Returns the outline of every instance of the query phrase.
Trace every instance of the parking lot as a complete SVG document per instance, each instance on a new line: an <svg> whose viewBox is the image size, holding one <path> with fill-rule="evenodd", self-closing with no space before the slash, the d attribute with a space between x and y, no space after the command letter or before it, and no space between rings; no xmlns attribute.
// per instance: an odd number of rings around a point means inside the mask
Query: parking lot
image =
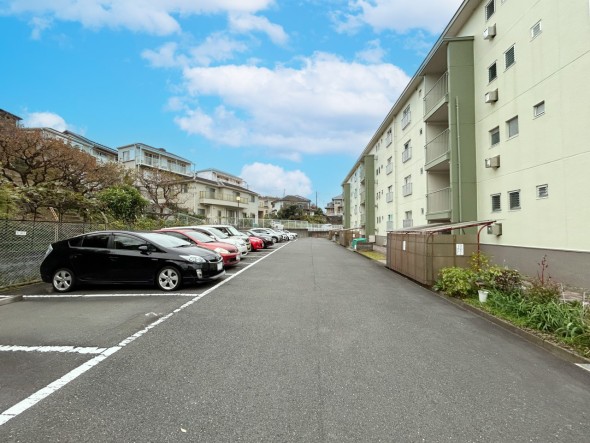
<svg viewBox="0 0 590 443"><path fill-rule="evenodd" d="M22 295L21 301L0 306L0 413L0 425L33 405L154 327L214 291L252 266L291 244L282 243L270 248L248 253L236 266L227 268L225 275L220 279L212 282L185 286L176 292L167 293L154 288L142 286L84 286L66 294L56 294L49 283L32 284L10 291L3 292L1 296Z"/></svg>

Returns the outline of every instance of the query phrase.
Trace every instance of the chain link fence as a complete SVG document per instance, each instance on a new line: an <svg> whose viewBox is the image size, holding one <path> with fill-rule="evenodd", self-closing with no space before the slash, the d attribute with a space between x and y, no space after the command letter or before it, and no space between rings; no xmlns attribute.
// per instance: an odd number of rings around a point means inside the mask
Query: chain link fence
<svg viewBox="0 0 590 443"><path fill-rule="evenodd" d="M105 224L75 223L39 221L26 221L1 219L0 224L0 288L31 282L40 281L39 267L50 244L56 241L88 232L106 229Z"/></svg>

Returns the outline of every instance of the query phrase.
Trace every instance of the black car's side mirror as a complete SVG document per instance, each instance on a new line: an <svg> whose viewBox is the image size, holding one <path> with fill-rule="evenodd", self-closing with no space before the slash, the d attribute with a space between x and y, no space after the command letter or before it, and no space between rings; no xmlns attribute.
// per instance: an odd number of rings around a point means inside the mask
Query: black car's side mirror
<svg viewBox="0 0 590 443"><path fill-rule="evenodd" d="M145 254L149 252L150 250L150 249L149 245L140 245L138 249L141 253Z"/></svg>

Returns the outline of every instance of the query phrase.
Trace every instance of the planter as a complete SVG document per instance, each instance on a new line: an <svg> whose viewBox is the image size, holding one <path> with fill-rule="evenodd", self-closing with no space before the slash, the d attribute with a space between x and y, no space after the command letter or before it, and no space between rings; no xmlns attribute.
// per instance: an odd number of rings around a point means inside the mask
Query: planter
<svg viewBox="0 0 590 443"><path fill-rule="evenodd" d="M478 290L479 300L481 303L485 303L487 300L488 295L489 291L487 290Z"/></svg>

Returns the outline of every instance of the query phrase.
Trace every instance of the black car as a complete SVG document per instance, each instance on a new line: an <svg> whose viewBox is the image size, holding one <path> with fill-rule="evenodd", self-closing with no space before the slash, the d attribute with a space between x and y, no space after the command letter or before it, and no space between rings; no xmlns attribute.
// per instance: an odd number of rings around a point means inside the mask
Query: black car
<svg viewBox="0 0 590 443"><path fill-rule="evenodd" d="M52 284L56 292L69 292L79 283L110 284L154 284L160 289L166 291L176 290L184 283L194 283L218 278L224 274L223 259L219 254L203 248L197 247L186 241L160 233L144 233L121 231L102 231L89 233L53 243L49 247L40 268L42 280Z"/></svg>

